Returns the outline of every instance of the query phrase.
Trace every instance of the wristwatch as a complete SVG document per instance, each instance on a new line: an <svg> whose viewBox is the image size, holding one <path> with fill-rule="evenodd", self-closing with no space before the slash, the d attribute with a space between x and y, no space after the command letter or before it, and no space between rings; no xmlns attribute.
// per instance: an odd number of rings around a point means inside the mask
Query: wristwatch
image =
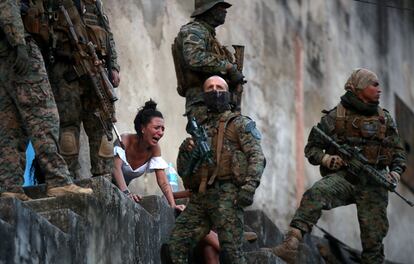
<svg viewBox="0 0 414 264"><path fill-rule="evenodd" d="M129 189L124 189L126 190L122 191L124 194L128 195L132 194L131 193Z"/></svg>

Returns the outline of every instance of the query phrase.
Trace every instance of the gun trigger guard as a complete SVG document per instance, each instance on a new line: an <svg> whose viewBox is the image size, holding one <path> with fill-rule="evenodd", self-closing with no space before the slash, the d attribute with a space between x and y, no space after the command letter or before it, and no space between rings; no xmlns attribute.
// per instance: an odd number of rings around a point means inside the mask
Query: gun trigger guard
<svg viewBox="0 0 414 264"><path fill-rule="evenodd" d="M359 122L359 117L355 117L353 121L352 122L352 126L357 129L359 128L357 124L356 123L358 120Z"/></svg>

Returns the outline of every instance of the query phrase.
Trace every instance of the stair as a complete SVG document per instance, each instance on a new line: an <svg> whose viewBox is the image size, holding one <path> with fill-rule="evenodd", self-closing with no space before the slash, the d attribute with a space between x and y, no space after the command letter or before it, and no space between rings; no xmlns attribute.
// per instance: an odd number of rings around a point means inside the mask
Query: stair
<svg viewBox="0 0 414 264"><path fill-rule="evenodd" d="M175 221L175 211L168 206L165 198L157 196L146 196L138 205L126 196L115 186L104 178L99 177L75 182L80 186L93 188L93 195L69 195L58 197L46 197L46 186L42 185L25 189L26 194L36 199L24 202L13 198L0 198L0 264L7 263L108 263L129 263L150 264L166 263L166 256L162 253L161 248L167 241ZM248 263L267 264L285 263L268 250L283 241L283 234L262 211L257 210L245 211L245 231L255 231L259 238L253 243L245 242L243 246ZM338 263L354 263L351 258L358 257L359 252L353 251L341 244L336 244L330 239L320 238L306 234L300 246L298 263L312 264L325 262L320 253L321 249L326 258L332 259L329 263Z"/></svg>

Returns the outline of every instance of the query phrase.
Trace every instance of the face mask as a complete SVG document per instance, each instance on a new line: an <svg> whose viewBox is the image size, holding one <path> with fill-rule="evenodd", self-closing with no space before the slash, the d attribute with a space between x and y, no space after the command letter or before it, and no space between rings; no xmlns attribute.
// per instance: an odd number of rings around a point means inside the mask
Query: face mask
<svg viewBox="0 0 414 264"><path fill-rule="evenodd" d="M228 92L220 92L213 91L209 92L205 92L203 95L204 99L204 102L209 110L216 113L221 113L225 111L230 109L230 104L229 106L230 98L230 93Z"/></svg>
<svg viewBox="0 0 414 264"><path fill-rule="evenodd" d="M226 10L224 9L217 9L213 14L213 18L215 23L217 26L221 25L225 23L226 14Z"/></svg>
<svg viewBox="0 0 414 264"><path fill-rule="evenodd" d="M209 24L214 27L217 27L223 24L224 24L226 17L227 12L226 9L220 8L216 6L211 9L204 14L203 15L204 20Z"/></svg>

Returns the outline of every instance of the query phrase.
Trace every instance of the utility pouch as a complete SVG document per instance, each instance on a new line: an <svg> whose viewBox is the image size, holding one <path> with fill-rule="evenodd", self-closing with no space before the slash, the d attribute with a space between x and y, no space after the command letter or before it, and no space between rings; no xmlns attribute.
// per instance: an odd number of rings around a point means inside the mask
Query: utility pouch
<svg viewBox="0 0 414 264"><path fill-rule="evenodd" d="M380 126L378 119L379 118L366 118L361 121L360 120L360 124L361 134L363 138L372 138L378 134Z"/></svg>
<svg viewBox="0 0 414 264"><path fill-rule="evenodd" d="M31 34L39 45L47 45L49 38L49 24L47 15L45 14L42 1L36 1L35 5L29 7L26 11L22 16L22 20L25 28L27 32Z"/></svg>
<svg viewBox="0 0 414 264"><path fill-rule="evenodd" d="M246 156L242 151L238 150L236 150L233 155L232 158L232 166L231 166L234 177L234 182L237 186L241 186L245 184L247 181L247 174L248 164Z"/></svg>
<svg viewBox="0 0 414 264"><path fill-rule="evenodd" d="M27 10L27 14L23 16L23 21L25 28L26 29L28 33L35 34L39 34L40 32L40 24L41 17L40 10L36 7L31 7Z"/></svg>
<svg viewBox="0 0 414 264"><path fill-rule="evenodd" d="M86 25L87 35L88 33L89 41L90 41L96 45L96 51L98 55L103 57L107 56L108 52L108 44L109 46L108 34L105 30L105 29L97 25Z"/></svg>

